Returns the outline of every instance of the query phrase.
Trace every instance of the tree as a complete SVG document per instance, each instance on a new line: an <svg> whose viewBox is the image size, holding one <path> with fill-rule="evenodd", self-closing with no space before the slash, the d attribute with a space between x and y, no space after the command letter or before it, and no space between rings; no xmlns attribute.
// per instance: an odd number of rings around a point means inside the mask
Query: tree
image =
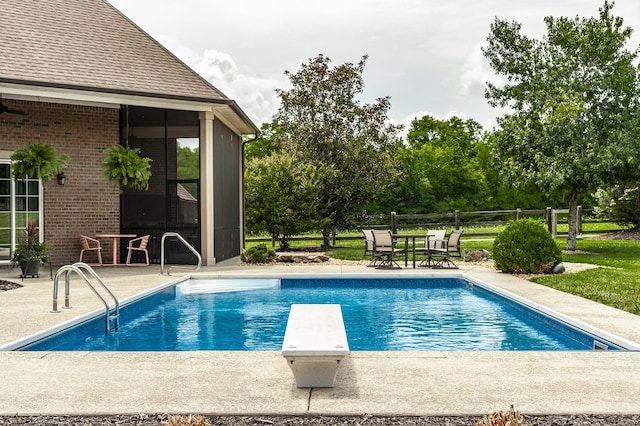
<svg viewBox="0 0 640 426"><path fill-rule="evenodd" d="M260 129L260 133L256 139L250 140L245 144L244 153L245 160L249 161L255 158L261 158L269 156L272 152L278 152L279 148L276 143L276 135L278 131L278 127L277 122L273 121L269 123L263 123Z"/></svg>
<svg viewBox="0 0 640 426"><path fill-rule="evenodd" d="M373 104L361 104L355 97L363 91L363 80L362 75L367 57L366 56L356 65L348 63L330 69L330 58L320 55L310 60L297 73L286 72L292 86L288 91L277 90L281 105L274 119L278 126L276 139L282 149L294 153L300 161L321 164L324 170L321 182L317 215L322 221L323 246L329 247L331 231L348 228L356 217L365 210L367 203L394 172L389 163L391 150L398 142L397 134L401 126L389 124L387 114L390 108L389 97L378 98Z"/></svg>
<svg viewBox="0 0 640 426"><path fill-rule="evenodd" d="M597 18L545 18L547 34L540 41L521 34L521 24L497 19L492 23L487 47L482 50L495 72L507 79L501 86L488 83L485 95L492 106L510 107L512 111L498 119L499 129L494 146L504 175L515 184L536 184L546 191L563 191L567 194L570 214L567 250L575 250L577 233L577 209L579 197L600 187L606 187L619 180L627 180L638 174L639 146L637 138L639 109L639 70L634 64L639 50L628 51L625 46L633 30L624 27L622 18L612 16L613 3L605 2Z"/></svg>
<svg viewBox="0 0 640 426"><path fill-rule="evenodd" d="M255 158L248 163L245 174L245 187L247 224L253 231L266 231L275 239L279 241L281 250L288 250L291 236L313 229L319 225L316 219L318 206L322 168L298 161L292 154L284 152L280 153L275 152L268 156L260 158Z"/></svg>

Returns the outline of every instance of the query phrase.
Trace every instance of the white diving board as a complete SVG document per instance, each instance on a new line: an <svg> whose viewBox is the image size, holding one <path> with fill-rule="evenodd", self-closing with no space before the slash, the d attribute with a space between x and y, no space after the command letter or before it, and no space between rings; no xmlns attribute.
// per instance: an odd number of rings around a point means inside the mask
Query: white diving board
<svg viewBox="0 0 640 426"><path fill-rule="evenodd" d="M340 362L350 353L340 305L336 304L292 304L289 315L282 347L282 354L293 372L298 388L333 387Z"/></svg>

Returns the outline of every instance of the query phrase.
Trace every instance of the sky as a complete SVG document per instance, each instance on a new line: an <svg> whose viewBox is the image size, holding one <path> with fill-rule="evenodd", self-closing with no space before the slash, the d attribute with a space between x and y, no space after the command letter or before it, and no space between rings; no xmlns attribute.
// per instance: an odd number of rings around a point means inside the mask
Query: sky
<svg viewBox="0 0 640 426"><path fill-rule="evenodd" d="M486 82L496 78L481 52L495 18L520 22L526 35L540 39L546 32L543 17L596 17L605 0L325 0L321 1L281 0L107 0L114 6L174 54L238 104L257 126L270 121L280 105L274 89L288 89L290 85L284 71L297 72L304 63L321 54L330 59L333 66L348 63L356 64L368 54L363 76L364 88L359 100L364 103L370 103L381 97L390 96L391 108L389 115L391 121L408 127L413 119L428 115L444 120L454 116L477 121L489 130L495 126L495 118L505 112L490 107L484 97ZM625 25L634 29L629 47L632 51L640 45L640 0L616 0L612 13L623 18Z"/></svg>

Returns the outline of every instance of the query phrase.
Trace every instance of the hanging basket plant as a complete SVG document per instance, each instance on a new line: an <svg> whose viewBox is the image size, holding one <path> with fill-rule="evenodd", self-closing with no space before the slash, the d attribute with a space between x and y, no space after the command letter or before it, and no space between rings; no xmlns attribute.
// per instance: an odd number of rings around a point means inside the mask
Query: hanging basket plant
<svg viewBox="0 0 640 426"><path fill-rule="evenodd" d="M152 160L149 158L141 157L139 148L132 149L121 145L118 145L104 150L106 156L103 162L104 173L102 175L117 185L121 190L127 187L140 190L147 190L149 186L149 180L151 176L150 168Z"/></svg>
<svg viewBox="0 0 640 426"><path fill-rule="evenodd" d="M16 150L11 157L12 163L12 170L14 178L18 180L22 180L29 177L38 178L44 183L62 171L67 165L69 158L66 154L57 154L52 146L42 142L34 143L27 140L27 145Z"/></svg>

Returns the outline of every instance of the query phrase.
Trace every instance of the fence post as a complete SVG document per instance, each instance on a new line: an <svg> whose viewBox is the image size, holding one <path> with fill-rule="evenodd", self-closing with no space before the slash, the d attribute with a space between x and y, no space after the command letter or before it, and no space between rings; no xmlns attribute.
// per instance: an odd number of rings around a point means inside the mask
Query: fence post
<svg viewBox="0 0 640 426"><path fill-rule="evenodd" d="M516 211L516 220L518 220L522 219L522 212L521 208L517 208Z"/></svg>
<svg viewBox="0 0 640 426"><path fill-rule="evenodd" d="M547 207L546 210L546 218L547 226L549 233L553 234L553 226L552 211L551 207Z"/></svg>
<svg viewBox="0 0 640 426"><path fill-rule="evenodd" d="M460 228L460 212L459 210L455 210L454 216L455 218L454 220L455 224L454 226L456 230L459 230Z"/></svg>
<svg viewBox="0 0 640 426"><path fill-rule="evenodd" d="M578 238L582 238L582 220L583 210L581 205L580 204L577 208L577 231L578 235L577 236Z"/></svg>
<svg viewBox="0 0 640 426"><path fill-rule="evenodd" d="M396 212L391 212L391 232L394 234L396 234L397 228L397 223Z"/></svg>

